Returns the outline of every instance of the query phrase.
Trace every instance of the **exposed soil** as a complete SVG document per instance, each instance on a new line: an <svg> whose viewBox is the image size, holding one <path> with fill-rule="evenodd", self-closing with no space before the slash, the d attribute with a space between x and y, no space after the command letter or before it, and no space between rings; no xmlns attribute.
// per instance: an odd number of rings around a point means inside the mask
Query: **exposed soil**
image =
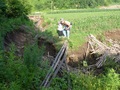
<svg viewBox="0 0 120 90"><path fill-rule="evenodd" d="M51 56L55 57L56 55L56 51L55 47L52 42L48 41L44 38L43 37L39 37L38 39L38 43L39 47L40 47L44 46L45 48L45 54L43 55L47 56Z"/></svg>
<svg viewBox="0 0 120 90"><path fill-rule="evenodd" d="M98 58L98 55L94 54L93 55L89 54L86 56L87 44L88 43L84 43L83 45L79 47L78 51L70 51L68 57L67 61L69 65L73 68L78 68L82 66L83 66L83 62L84 60L87 61L87 64L90 65L96 64L97 62L96 58ZM108 31L103 34L105 38L105 40L111 40L116 42L120 44L120 30L110 30L112 31ZM95 69L94 73L96 74L96 75L101 73L104 72L104 67L99 68Z"/></svg>
<svg viewBox="0 0 120 90"><path fill-rule="evenodd" d="M112 39L112 40L120 42L120 30L115 30L113 31L109 31L104 33L105 37L108 39Z"/></svg>
<svg viewBox="0 0 120 90"><path fill-rule="evenodd" d="M4 48L7 50L9 50L9 48L12 42L13 43L14 43L17 49L16 53L18 56L22 56L23 55L24 47L26 44L34 42L33 41L33 39L30 33L28 33L25 31L29 29L29 28L23 25L24 26L20 26L18 30L14 30L13 32L7 33L7 34L4 39Z"/></svg>
<svg viewBox="0 0 120 90"><path fill-rule="evenodd" d="M68 57L67 61L69 65L73 67L77 67L78 66L80 61L85 60L85 55L87 48L87 43L83 44L83 45L79 47L78 51L69 51L68 56Z"/></svg>
<svg viewBox="0 0 120 90"><path fill-rule="evenodd" d="M34 39L31 34L26 31L27 30L29 30L29 28L23 25L24 26L20 26L19 29L12 32L8 33L4 39L4 48L7 50L9 50L10 44L13 43L14 43L17 48L16 54L19 56L23 56L24 49L25 45L29 44L33 44L35 40ZM69 51L67 59L68 65L72 67L72 68L76 68L83 65L83 60L86 60L88 65L92 65L96 63L97 62L96 59L98 56L96 55L89 55L89 53L86 57L87 43L85 43L81 46L80 46L78 51ZM39 37L37 38L38 40L38 46L41 47L43 46L45 49L44 55L44 59L46 59L50 60L50 57L52 60L56 56L57 52L53 43L49 41L45 40L47 39L43 37ZM108 31L103 34L104 35L106 39L110 39L114 41L120 42L120 30L111 30L113 31ZM100 73L104 71L104 68L100 68L96 70L95 73L99 74Z"/></svg>
<svg viewBox="0 0 120 90"><path fill-rule="evenodd" d="M30 32L28 33L26 30L30 29L29 28L23 25L24 26L20 26L18 30L14 30L13 32L7 33L7 34L4 39L4 46L5 50L9 50L10 48L11 43L14 43L17 49L16 54L16 55L21 56L23 56L24 49L25 45L32 44L34 44L35 41L33 36L32 36ZM39 47L44 46L45 49L44 56L54 56L54 58L56 54L56 50L52 42L49 42L44 38L39 37L38 39L38 43Z"/></svg>
<svg viewBox="0 0 120 90"><path fill-rule="evenodd" d="M101 9L120 9L120 5L113 5L109 6L103 6L99 8Z"/></svg>
<svg viewBox="0 0 120 90"><path fill-rule="evenodd" d="M34 15L32 16L33 15L27 17L35 23L35 25L36 29L42 31L42 32L45 31L48 26L49 26L47 22L44 21L43 17L42 17L39 15Z"/></svg>

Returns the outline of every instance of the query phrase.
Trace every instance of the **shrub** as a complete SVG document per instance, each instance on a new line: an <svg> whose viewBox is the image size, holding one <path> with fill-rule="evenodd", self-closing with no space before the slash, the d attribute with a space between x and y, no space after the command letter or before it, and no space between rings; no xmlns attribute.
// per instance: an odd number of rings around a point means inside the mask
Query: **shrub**
<svg viewBox="0 0 120 90"><path fill-rule="evenodd" d="M24 61L23 59L16 56L15 55L15 50L16 52L15 46L16 45L12 44L9 52L1 51L0 52L0 90L38 90L38 89L40 86L40 84L45 76L47 69L48 71L47 65L48 67L48 64L44 62L43 63L41 59L42 53L43 51L39 49L37 49L39 48L34 46L30 46L25 50ZM28 53L31 49L33 49L32 52ZM25 59L27 59L28 62L26 62L25 63ZM44 65L44 69L43 67ZM31 65L28 65L29 64Z"/></svg>
<svg viewBox="0 0 120 90"><path fill-rule="evenodd" d="M30 13L31 8L27 1L25 0L2 0L4 1L0 2L0 14L4 15L8 17L18 17L24 15L28 15L26 14Z"/></svg>
<svg viewBox="0 0 120 90"><path fill-rule="evenodd" d="M105 75L97 76L83 74L79 73L77 74L71 73L72 84L72 88L74 88L71 90L119 90L120 86L120 81L119 74L115 73L115 70L113 69L108 69L108 71Z"/></svg>
<svg viewBox="0 0 120 90"><path fill-rule="evenodd" d="M120 86L120 81L119 74L115 73L115 70L113 69L108 69L108 73L104 76L103 77L101 80L101 87L104 87L101 89L106 90L119 90Z"/></svg>
<svg viewBox="0 0 120 90"><path fill-rule="evenodd" d="M42 60L43 50L45 49L41 48L41 50L39 49L37 44L33 45L27 45L27 47L25 47L24 54L23 59L24 57L24 62L27 67L32 67L30 66L37 67L38 63L39 65L40 60Z"/></svg>

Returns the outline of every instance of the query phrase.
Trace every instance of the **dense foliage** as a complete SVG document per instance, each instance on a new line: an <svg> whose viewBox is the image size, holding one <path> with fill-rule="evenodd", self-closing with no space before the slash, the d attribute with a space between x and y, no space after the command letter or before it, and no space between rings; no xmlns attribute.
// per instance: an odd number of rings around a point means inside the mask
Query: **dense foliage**
<svg viewBox="0 0 120 90"><path fill-rule="evenodd" d="M22 15L26 15L26 14L30 13L31 8L29 2L28 4L27 0L0 0L0 15L3 15L7 17L18 17Z"/></svg>
<svg viewBox="0 0 120 90"><path fill-rule="evenodd" d="M99 6L108 5L114 2L114 3L118 2L116 3L120 3L120 1L118 0L76 0L78 1L74 0L0 0L0 13L3 14L4 14L10 17L16 17L24 14L28 14L32 8L33 11L49 10L64 9L73 9L88 8L93 8Z"/></svg>
<svg viewBox="0 0 120 90"><path fill-rule="evenodd" d="M23 58L17 57L15 54L16 48L15 50L15 45L13 44L11 44L11 48L9 52L1 51L0 52L0 90L38 90L40 84L42 80L45 75L47 67L48 66L44 66L47 65L42 61L41 56L42 58L43 50L41 49L39 49L37 45L30 45L25 48L24 54ZM45 69L43 68L39 68L41 67L46 67ZM32 51L31 49L32 47ZM39 67L38 66L39 64Z"/></svg>
<svg viewBox="0 0 120 90"><path fill-rule="evenodd" d="M33 7L32 9L35 11L45 10L49 10L64 9L73 9L88 8L95 8L93 7L108 5L114 2L119 2L120 4L120 1L118 0L29 0L29 1Z"/></svg>
<svg viewBox="0 0 120 90"><path fill-rule="evenodd" d="M106 2L102 3L102 1L105 1L109 3L109 2L113 0L102 0L101 1L101 4L96 4L96 2L101 0L99 0L77 0L79 1L71 0L65 0L67 1L59 0L52 0L54 1L48 0L0 0L0 90L68 90L68 77L70 78L71 82L70 81L70 86L72 90L119 90L120 88L120 79L119 77L120 65L118 64L113 63L113 62L105 64L106 70L102 75L96 76L89 74L82 74L81 72L75 73L68 73L64 72L60 79L60 77L56 77L52 82L50 87L48 88L41 88L40 86L46 74L50 67L50 62L49 64L47 60L43 61L42 58L44 51L44 47L39 48L37 44L37 40L32 44L31 45L27 44L24 48L24 53L22 57L16 56L16 48L15 44L10 44L10 46L9 51L5 51L4 46L4 38L8 32L14 32L14 30L18 30L19 26L24 25L28 26L29 27L33 26L33 23L25 17L29 12L30 11L30 7L27 1L31 4L34 10L58 9L65 8L79 8L90 7L94 7L98 5L108 4ZM78 37L79 37L79 34L83 40L82 35L86 35L86 32L89 33L97 31L99 31L95 33L99 33L102 30L104 30L116 28L120 28L119 22L120 18L118 13L119 13L117 10L115 14L115 12L107 13L103 12L90 14L88 13L89 12L78 15L76 19L76 16L75 18L73 13L67 15L70 17L59 14L58 17L56 13L56 16L52 14L53 17L52 24L50 20L46 21L47 23L51 23L51 27L46 30L46 32L42 33L35 32L35 30L31 31L29 30L31 34L35 37L32 32L37 33L38 37L40 35L45 35L49 37L49 39L54 38L54 35L56 35L56 23L60 18L61 16L67 19L72 21L73 25L73 29L76 31L71 31L74 33L73 38L71 42L78 45L81 41ZM74 47L73 43L70 43L72 47L73 45ZM95 26L96 24L96 27L92 27L93 25ZM119 0L115 0L113 1L117 1ZM108 23L108 21L110 22L112 23ZM79 17L78 16L81 16L81 18ZM106 14L106 16L103 15ZM81 32L81 34L78 33ZM95 18L90 18L93 17Z"/></svg>

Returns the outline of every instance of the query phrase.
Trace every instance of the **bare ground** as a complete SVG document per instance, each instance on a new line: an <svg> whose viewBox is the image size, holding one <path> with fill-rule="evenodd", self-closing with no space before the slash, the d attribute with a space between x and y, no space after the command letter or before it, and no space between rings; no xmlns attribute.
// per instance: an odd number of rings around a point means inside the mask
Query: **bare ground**
<svg viewBox="0 0 120 90"><path fill-rule="evenodd" d="M29 28L25 26L21 26L19 29L13 32L8 33L4 39L4 48L7 50L9 50L10 44L13 43L14 43L17 48L17 52L15 53L19 56L22 56L24 51L24 46L28 44L33 44L34 42L34 38L30 33L26 32L26 28L27 29ZM85 60L86 60L88 65L92 65L96 63L97 62L96 60L97 56L96 55L92 55L92 56L88 54L86 57L87 43L84 43L83 45L79 47L78 51L69 51L68 55L67 60L68 65L73 68L78 68L76 67L82 66L82 61ZM39 37L37 38L38 40L38 46L40 47L44 46L45 50L43 58L44 60L48 59L49 60L54 60L55 55L56 57L57 52L55 47L53 43L54 42L50 42L48 41L43 37ZM110 39L119 43L120 45L120 29L116 30L112 30L108 31L103 34L105 37L105 39ZM100 68L96 70L96 72L97 74L103 72L104 70L104 68Z"/></svg>
<svg viewBox="0 0 120 90"><path fill-rule="evenodd" d="M87 55L85 55L86 53L87 47L87 43L84 43L83 45L79 47L78 51L69 51L68 56L68 57L67 61L70 66L74 67L78 67L79 66L81 61L86 60L87 60L89 65L95 64L97 61L95 59L98 57L95 55L90 56L92 55L85 56ZM104 33L103 35L105 39L106 40L111 40L116 42L120 44L120 30L119 29L117 30L111 30ZM101 37L103 36L98 36L98 38L102 39L99 37ZM108 41L104 41L106 42Z"/></svg>
<svg viewBox="0 0 120 90"><path fill-rule="evenodd" d="M101 9L120 9L120 5L113 5L109 6L103 6L99 8Z"/></svg>
<svg viewBox="0 0 120 90"><path fill-rule="evenodd" d="M35 38L34 40L35 36L34 38L31 33L26 31L26 30L30 29L29 28L23 25L24 26L20 26L19 29L9 33L8 32L4 39L4 48L5 50L9 50L10 48L11 43L14 43L17 49L16 51L16 55L21 56L23 56L24 51L24 47L29 44L31 44L31 45L35 43ZM53 42L50 42L46 40L46 39L42 37L38 37L37 40L38 38L38 46L40 47L44 46L45 50L44 52L44 56L51 56L55 57L56 53L56 50L54 44L53 46Z"/></svg>

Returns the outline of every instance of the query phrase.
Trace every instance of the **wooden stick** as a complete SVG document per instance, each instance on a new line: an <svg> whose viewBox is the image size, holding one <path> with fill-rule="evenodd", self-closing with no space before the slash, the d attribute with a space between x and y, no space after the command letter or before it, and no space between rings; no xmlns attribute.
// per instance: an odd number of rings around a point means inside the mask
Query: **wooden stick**
<svg viewBox="0 0 120 90"><path fill-rule="evenodd" d="M55 59L55 60L52 65L51 68L48 73L45 79L42 84L45 84L42 86L46 87L47 84L52 74L52 73L55 69L59 61L61 56L62 56L61 52L63 52L64 50L64 49L63 47L60 51L60 54L59 52L56 58ZM61 50L62 50L63 51L61 51ZM55 61L56 61L56 62L55 63ZM51 72L51 70L52 70L52 71Z"/></svg>
<svg viewBox="0 0 120 90"><path fill-rule="evenodd" d="M90 46L89 45L89 41L87 44L87 49L85 55L85 61L88 55Z"/></svg>
<svg viewBox="0 0 120 90"><path fill-rule="evenodd" d="M52 75L58 64L60 60L62 55L63 55L63 53L65 50L66 46L66 42L65 42L61 49L58 53L52 65L50 70L48 72L44 80L41 85L42 86L47 87L45 86L49 83L48 82ZM52 68L52 72L51 70Z"/></svg>
<svg viewBox="0 0 120 90"><path fill-rule="evenodd" d="M59 64L59 65L56 69L52 77L51 78L51 79L46 86L47 87L49 87L51 82L52 82L52 80L57 74L63 63L66 59L66 56L65 53L60 63ZM66 51L65 50L65 52L66 52Z"/></svg>

